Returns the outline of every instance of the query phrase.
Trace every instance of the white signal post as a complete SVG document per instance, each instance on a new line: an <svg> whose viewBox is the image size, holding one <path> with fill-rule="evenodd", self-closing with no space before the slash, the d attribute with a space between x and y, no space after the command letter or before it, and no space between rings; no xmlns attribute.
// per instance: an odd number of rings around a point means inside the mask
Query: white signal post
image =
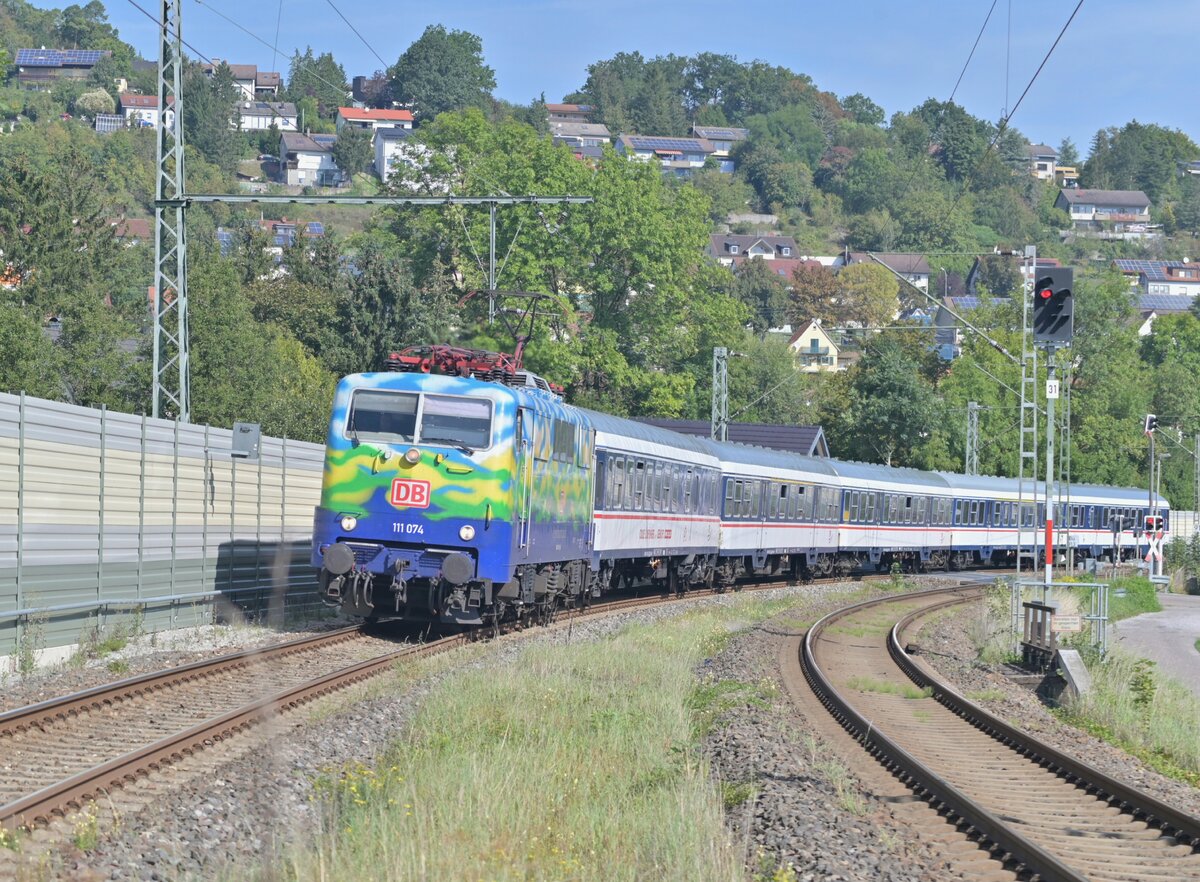
<svg viewBox="0 0 1200 882"><path fill-rule="evenodd" d="M1045 569L1044 582L1048 595L1053 579L1053 539L1055 496L1054 487L1055 403L1058 397L1059 383L1055 376L1056 368L1054 343L1046 343L1048 380L1046 384L1047 404L1047 423L1045 505Z"/></svg>

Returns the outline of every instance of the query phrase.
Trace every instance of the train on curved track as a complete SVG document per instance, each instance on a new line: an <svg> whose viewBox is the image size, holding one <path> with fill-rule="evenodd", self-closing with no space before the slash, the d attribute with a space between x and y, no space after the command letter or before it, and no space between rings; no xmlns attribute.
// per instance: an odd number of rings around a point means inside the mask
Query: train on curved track
<svg viewBox="0 0 1200 882"><path fill-rule="evenodd" d="M675 592L697 587L729 588L744 578L775 575L803 578L849 573L857 568L951 569L1014 563L1019 549L1043 548L1044 505L1019 494L1016 480L839 461L699 438L566 404L545 381L477 351L432 347L391 357L391 370L346 376L337 387L328 434L321 501L315 512L312 555L322 600L351 616L480 625L546 617L561 605L582 604L616 587L650 581ZM1162 538L1169 529L1169 505L1141 490L1076 484L1057 508L1054 548L1073 548L1076 558L1129 558L1144 551L1139 539L1148 525Z"/></svg>

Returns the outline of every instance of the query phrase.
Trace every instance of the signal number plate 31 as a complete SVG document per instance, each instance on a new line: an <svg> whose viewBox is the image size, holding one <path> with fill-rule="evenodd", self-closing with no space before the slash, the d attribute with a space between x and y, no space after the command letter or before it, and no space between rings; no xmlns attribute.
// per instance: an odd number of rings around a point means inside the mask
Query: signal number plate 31
<svg viewBox="0 0 1200 882"><path fill-rule="evenodd" d="M398 478L392 481L390 501L394 506L402 506L412 508L427 508L430 501L430 483L426 481L410 480Z"/></svg>

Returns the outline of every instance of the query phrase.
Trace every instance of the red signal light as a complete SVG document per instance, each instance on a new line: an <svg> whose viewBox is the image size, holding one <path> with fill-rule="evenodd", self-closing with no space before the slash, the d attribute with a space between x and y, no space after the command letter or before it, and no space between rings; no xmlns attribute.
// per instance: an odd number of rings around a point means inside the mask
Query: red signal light
<svg viewBox="0 0 1200 882"><path fill-rule="evenodd" d="M1052 289L1048 288L1044 288L1039 292L1039 296L1044 300L1049 300L1053 295Z"/></svg>

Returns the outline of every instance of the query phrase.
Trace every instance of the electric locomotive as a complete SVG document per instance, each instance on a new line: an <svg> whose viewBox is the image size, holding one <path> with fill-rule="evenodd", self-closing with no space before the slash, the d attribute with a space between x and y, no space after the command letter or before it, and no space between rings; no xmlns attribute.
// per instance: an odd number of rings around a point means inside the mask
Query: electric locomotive
<svg viewBox="0 0 1200 882"><path fill-rule="evenodd" d="M594 430L579 410L563 403L544 381L529 374L497 367L482 353L445 349L432 355L393 358L400 371L349 375L337 387L328 435L321 501L314 518L313 565L318 568L321 597L351 615L372 618L398 618L476 625L506 617L547 617L562 595L576 596L590 587ZM458 352L462 374L500 370L512 385L429 372L437 359Z"/></svg>

